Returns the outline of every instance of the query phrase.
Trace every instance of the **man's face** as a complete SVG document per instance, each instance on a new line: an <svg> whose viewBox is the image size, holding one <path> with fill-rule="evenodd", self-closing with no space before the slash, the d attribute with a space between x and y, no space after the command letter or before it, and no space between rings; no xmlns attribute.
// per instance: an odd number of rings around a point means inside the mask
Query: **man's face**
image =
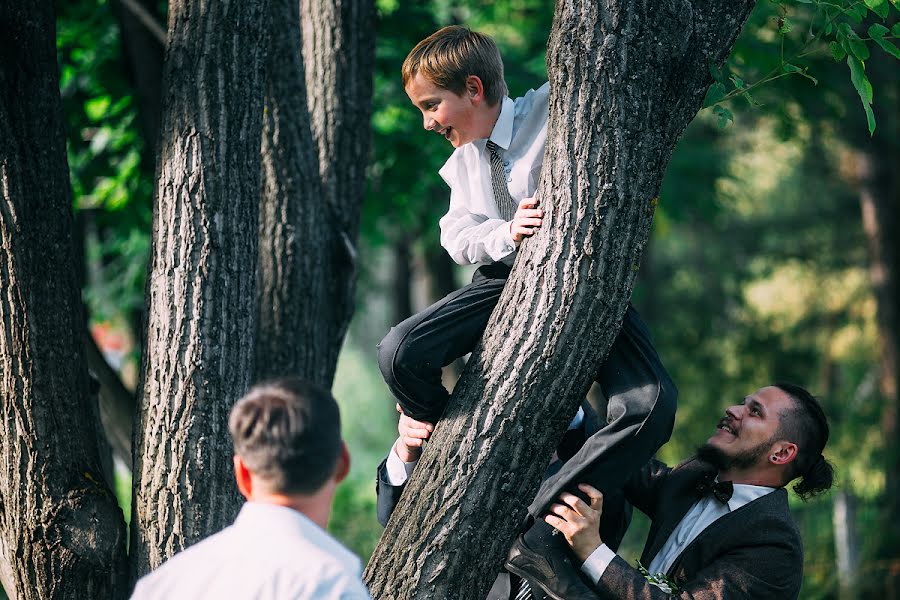
<svg viewBox="0 0 900 600"><path fill-rule="evenodd" d="M406 92L412 102L423 114L423 125L426 130L434 131L445 138L456 148L477 139L487 137L491 132L478 131L477 109L481 106L480 95L476 100L468 91L460 95L438 86L425 78L419 72L406 86Z"/></svg>
<svg viewBox="0 0 900 600"><path fill-rule="evenodd" d="M741 403L727 408L725 416L719 422L715 434L710 437L701 452L701 457L707 459L721 469L739 468L746 469L766 461L771 447L776 441L782 414L787 412L793 408L791 397L779 388L771 386L762 388L748 396Z"/></svg>

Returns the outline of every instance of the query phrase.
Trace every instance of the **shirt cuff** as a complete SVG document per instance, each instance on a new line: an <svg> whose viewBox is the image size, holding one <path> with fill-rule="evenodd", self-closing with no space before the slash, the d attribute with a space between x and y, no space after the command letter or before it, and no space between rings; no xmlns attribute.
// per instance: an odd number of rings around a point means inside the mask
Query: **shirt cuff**
<svg viewBox="0 0 900 600"><path fill-rule="evenodd" d="M511 231L511 221L504 221L502 226L498 227L500 231L500 238L503 244L503 247L505 252L504 257L510 253L514 252L517 248L518 245L514 242Z"/></svg>
<svg viewBox="0 0 900 600"><path fill-rule="evenodd" d="M418 461L406 462L402 461L396 452L393 444L386 460L386 483L393 486L400 486L404 484L413 471Z"/></svg>
<svg viewBox="0 0 900 600"><path fill-rule="evenodd" d="M598 583L605 571L616 555L611 549L602 543L585 561L580 568L594 583Z"/></svg>

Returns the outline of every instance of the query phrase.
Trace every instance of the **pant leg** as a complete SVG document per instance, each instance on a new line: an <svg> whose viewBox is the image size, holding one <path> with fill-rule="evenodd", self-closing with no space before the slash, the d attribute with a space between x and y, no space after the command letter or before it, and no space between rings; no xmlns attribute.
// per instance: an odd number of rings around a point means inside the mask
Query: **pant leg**
<svg viewBox="0 0 900 600"><path fill-rule="evenodd" d="M414 419L433 423L439 419L450 395L441 383L441 368L473 350L483 334L491 313L496 305L509 273L509 267L501 263L478 268L472 282L392 328L378 346L379 366L385 381L406 414Z"/></svg>
<svg viewBox="0 0 900 600"><path fill-rule="evenodd" d="M563 490L575 491L578 483L587 483L605 492L620 489L628 477L644 465L669 438L674 424L677 390L655 351L647 328L634 308L629 304L620 332L598 374L597 380L608 399L607 425L588 439L582 447L555 475L544 482L529 509L529 514L536 518L545 511Z"/></svg>

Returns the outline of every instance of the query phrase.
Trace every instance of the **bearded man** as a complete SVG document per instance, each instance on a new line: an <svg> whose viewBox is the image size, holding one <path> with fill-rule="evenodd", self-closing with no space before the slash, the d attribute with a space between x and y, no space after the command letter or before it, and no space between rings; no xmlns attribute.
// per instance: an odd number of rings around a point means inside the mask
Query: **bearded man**
<svg viewBox="0 0 900 600"><path fill-rule="evenodd" d="M653 520L640 562L646 569L631 567L602 541L598 528L604 496L592 486L579 485L587 500L564 492L544 520L564 535L571 551L530 548L521 537L515 543L505 568L528 581L536 593L556 600L689 598L694 599L797 599L800 591L803 562L801 536L789 512L788 496L784 486L800 477L793 489L803 499L831 488L833 472L822 453L829 436L828 422L818 401L807 390L793 384L781 383L759 389L728 409L713 434L695 456L672 469L654 459L626 482L625 498Z"/></svg>

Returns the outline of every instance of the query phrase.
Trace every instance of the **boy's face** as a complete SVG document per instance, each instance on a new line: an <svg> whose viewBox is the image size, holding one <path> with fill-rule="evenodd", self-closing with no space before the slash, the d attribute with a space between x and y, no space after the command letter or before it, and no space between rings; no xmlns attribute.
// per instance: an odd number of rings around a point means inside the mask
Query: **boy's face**
<svg viewBox="0 0 900 600"><path fill-rule="evenodd" d="M435 131L446 139L456 148L475 140L489 137L494 123L486 118L487 107L480 80L472 75L467 82L467 89L461 96L449 90L438 86L418 73L407 85L406 91L411 101L423 114L423 125L426 130Z"/></svg>

